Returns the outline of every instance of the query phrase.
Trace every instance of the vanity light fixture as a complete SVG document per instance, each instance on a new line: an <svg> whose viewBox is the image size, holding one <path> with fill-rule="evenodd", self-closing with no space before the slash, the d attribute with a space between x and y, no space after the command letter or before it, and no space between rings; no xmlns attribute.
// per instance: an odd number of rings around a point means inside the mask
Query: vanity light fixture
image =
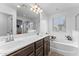
<svg viewBox="0 0 79 59"><path fill-rule="evenodd" d="M23 28L23 25L21 25L21 28Z"/></svg>
<svg viewBox="0 0 79 59"><path fill-rule="evenodd" d="M44 12L43 11L38 4L34 3L36 4L31 5L31 6L30 10L36 13L37 14L42 13L40 12Z"/></svg>
<svg viewBox="0 0 79 59"><path fill-rule="evenodd" d="M17 5L17 8L22 8L20 7L27 8L27 5L25 4L20 4L22 5Z"/></svg>

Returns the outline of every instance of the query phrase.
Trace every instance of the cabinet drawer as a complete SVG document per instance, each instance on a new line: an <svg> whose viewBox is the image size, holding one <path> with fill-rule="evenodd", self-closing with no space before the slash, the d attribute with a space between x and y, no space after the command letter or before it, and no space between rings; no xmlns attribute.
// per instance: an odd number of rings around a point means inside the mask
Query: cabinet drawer
<svg viewBox="0 0 79 59"><path fill-rule="evenodd" d="M36 56L40 56L38 55L43 56L43 46L42 46L37 49L36 50Z"/></svg>
<svg viewBox="0 0 79 59"><path fill-rule="evenodd" d="M35 54L33 51L30 55L29 53L29 56L34 56Z"/></svg>
<svg viewBox="0 0 79 59"><path fill-rule="evenodd" d="M37 55L39 56L43 56L43 52L41 52Z"/></svg>
<svg viewBox="0 0 79 59"><path fill-rule="evenodd" d="M12 56L27 56L34 52L34 44L31 44L23 48L21 48L21 49L14 52L15 53L9 54Z"/></svg>
<svg viewBox="0 0 79 59"><path fill-rule="evenodd" d="M36 42L36 49L37 49L41 46L43 46L43 39L42 39Z"/></svg>

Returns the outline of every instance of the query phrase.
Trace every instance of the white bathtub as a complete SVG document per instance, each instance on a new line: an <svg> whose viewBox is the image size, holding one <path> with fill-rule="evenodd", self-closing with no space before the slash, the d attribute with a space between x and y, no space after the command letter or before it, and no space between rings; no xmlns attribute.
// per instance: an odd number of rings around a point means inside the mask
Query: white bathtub
<svg viewBox="0 0 79 59"><path fill-rule="evenodd" d="M78 52L78 48L77 43L71 43L73 44L69 43L61 42L54 41L50 41L50 46L51 50L55 51L63 55L68 56L74 56L78 55L77 52Z"/></svg>
<svg viewBox="0 0 79 59"><path fill-rule="evenodd" d="M72 56L79 55L79 32L77 31L73 31L71 32L54 32L50 35L53 36L51 35L56 36L56 38L53 42L51 39L50 44L51 51L52 50L59 52L59 53L67 56L72 55L70 56L74 55ZM64 36L68 35L72 37L72 41L70 41Z"/></svg>

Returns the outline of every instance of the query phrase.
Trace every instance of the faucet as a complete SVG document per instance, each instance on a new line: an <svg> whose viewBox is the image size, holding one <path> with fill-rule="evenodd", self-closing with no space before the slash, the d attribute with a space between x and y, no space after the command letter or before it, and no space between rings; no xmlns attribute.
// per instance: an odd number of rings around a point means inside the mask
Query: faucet
<svg viewBox="0 0 79 59"><path fill-rule="evenodd" d="M67 39L68 40L72 41L72 37L68 35L69 36L65 36Z"/></svg>
<svg viewBox="0 0 79 59"><path fill-rule="evenodd" d="M56 36L50 36L50 40L52 41L56 39Z"/></svg>
<svg viewBox="0 0 79 59"><path fill-rule="evenodd" d="M4 41L7 42L14 41L14 38L12 34L8 33L7 36L6 40Z"/></svg>
<svg viewBox="0 0 79 59"><path fill-rule="evenodd" d="M39 35L39 33L36 34Z"/></svg>

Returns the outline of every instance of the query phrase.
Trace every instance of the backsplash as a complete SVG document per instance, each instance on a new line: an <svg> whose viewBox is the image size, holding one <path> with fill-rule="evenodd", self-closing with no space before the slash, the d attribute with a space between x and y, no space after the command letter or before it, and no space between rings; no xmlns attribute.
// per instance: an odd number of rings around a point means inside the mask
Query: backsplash
<svg viewBox="0 0 79 59"><path fill-rule="evenodd" d="M5 39L9 36L1 36L0 38L0 42L5 41Z"/></svg>
<svg viewBox="0 0 79 59"><path fill-rule="evenodd" d="M36 35L36 32L31 32L29 33L25 34L27 33L23 34L21 34L13 35L15 41L16 38L26 37L27 36ZM5 42L5 39L9 37L7 36L1 36L0 38L0 42Z"/></svg>
<svg viewBox="0 0 79 59"><path fill-rule="evenodd" d="M19 38L28 36L35 35L36 35L36 32L28 32L30 33L25 34L27 33L23 34L20 34L14 35L14 38Z"/></svg>

